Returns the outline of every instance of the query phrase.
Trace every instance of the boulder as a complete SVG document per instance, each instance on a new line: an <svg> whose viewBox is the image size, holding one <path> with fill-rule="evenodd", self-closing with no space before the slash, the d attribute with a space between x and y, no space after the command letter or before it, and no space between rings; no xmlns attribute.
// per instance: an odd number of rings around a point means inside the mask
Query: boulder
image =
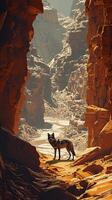
<svg viewBox="0 0 112 200"><path fill-rule="evenodd" d="M40 163L39 159L39 155L36 150L36 148L27 142L17 137L12 135L11 132L10 132L4 128L0 128L0 151L3 156L8 159L15 162L33 169L37 169L38 168Z"/></svg>
<svg viewBox="0 0 112 200"><path fill-rule="evenodd" d="M89 148L84 152L82 156L75 160L74 165L74 166L79 165L86 164L84 163L89 162L93 160L97 159L102 156L102 152L100 147L96 147L92 148Z"/></svg>
<svg viewBox="0 0 112 200"><path fill-rule="evenodd" d="M112 120L110 120L104 127L100 133L99 135L98 142L100 147L105 150L112 150Z"/></svg>

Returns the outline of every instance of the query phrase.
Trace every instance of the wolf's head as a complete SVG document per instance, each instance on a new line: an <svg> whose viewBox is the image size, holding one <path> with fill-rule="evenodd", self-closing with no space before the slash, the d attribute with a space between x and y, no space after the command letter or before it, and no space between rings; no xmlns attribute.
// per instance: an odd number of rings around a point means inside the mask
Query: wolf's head
<svg viewBox="0 0 112 200"><path fill-rule="evenodd" d="M55 140L55 136L54 133L50 134L48 132L48 140L51 141Z"/></svg>

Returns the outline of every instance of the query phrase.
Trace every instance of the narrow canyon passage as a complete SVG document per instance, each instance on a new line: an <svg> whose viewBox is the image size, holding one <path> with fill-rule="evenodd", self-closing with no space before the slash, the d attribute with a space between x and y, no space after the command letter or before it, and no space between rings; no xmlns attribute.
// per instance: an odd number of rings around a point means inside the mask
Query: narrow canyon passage
<svg viewBox="0 0 112 200"><path fill-rule="evenodd" d="M112 200L112 119L112 61L111 57L112 49L112 15L111 17L112 3L108 0L66 0L70 7L66 7L65 0L57 1L55 5L54 0L20 0L16 1L8 0L1 0L0 5L0 126L0 200ZM76 152L76 156L74 160L67 160L68 154L64 148L61 153L61 160L53 160L54 151L48 141L47 133L55 133L57 139L67 139L72 141ZM26 83L26 89L24 89Z"/></svg>

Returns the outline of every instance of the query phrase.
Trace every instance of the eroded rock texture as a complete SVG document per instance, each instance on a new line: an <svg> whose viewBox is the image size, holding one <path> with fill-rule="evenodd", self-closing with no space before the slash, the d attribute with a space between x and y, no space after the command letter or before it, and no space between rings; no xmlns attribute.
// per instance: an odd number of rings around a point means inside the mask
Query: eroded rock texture
<svg viewBox="0 0 112 200"><path fill-rule="evenodd" d="M27 76L27 66L26 55L29 49L29 42L32 38L33 32L32 24L37 14L43 11L43 9L41 0L21 1L23 0L15 1L11 1L1 0L0 5L0 123L5 127L10 130L14 133L18 131L18 126L20 117L20 113L21 109L24 99L24 93L23 95L25 81Z"/></svg>
<svg viewBox="0 0 112 200"><path fill-rule="evenodd" d="M47 199L52 200L52 199L57 200L57 199L62 200L76 200L76 196L71 193L72 192L66 191L66 185L60 181L56 180L52 173L51 174L42 170L43 169L34 171L31 169L16 163L10 162L5 159L0 155L0 199L3 200L19 200L17 199L24 200L49 200Z"/></svg>
<svg viewBox="0 0 112 200"><path fill-rule="evenodd" d="M34 24L35 33L33 41L38 51L38 53L44 60L44 61L48 63L53 57L61 51L63 46L62 42L64 35L63 35L65 32L65 28L60 24L58 16L57 10L48 6L45 4L46 5L44 8L44 14L40 15L35 21Z"/></svg>
<svg viewBox="0 0 112 200"><path fill-rule="evenodd" d="M67 33L65 39L64 37L63 47L62 51L52 60L50 65L54 74L53 80L55 81L57 85L59 90L63 90L68 84L69 79L71 72L75 71L81 66L76 63L78 63L80 64L82 58L86 52L87 48L86 41L87 19L84 13L84 2L80 1L76 3L72 10L73 14L72 18L65 18L65 20L60 21L67 30ZM81 67L84 68L84 66ZM83 7L82 5L83 3ZM74 8L75 6L75 10Z"/></svg>
<svg viewBox="0 0 112 200"><path fill-rule="evenodd" d="M66 28L67 32L65 38L64 37L63 47L62 51L52 60L50 64L51 70L53 74L52 78L53 86L59 90L60 91L67 90L69 96L69 94L71 95L70 100L68 104L70 108L70 124L72 125L72 129L75 130L74 133L81 133L86 130L84 127L84 114L85 110L84 105L86 105L86 99L85 101L86 92L87 74L86 67L88 58L87 51L86 37L87 31L87 17L85 16L84 7L84 0L82 1L74 0L73 3L71 11L71 17L67 18L65 18L59 22Z"/></svg>
<svg viewBox="0 0 112 200"><path fill-rule="evenodd" d="M89 51L90 55L88 65L88 79L87 98L87 102L89 106L87 110L86 117L86 121L89 132L89 138L88 145L91 146L99 145L103 148L112 148L112 144L108 146L109 145L104 145L103 146L104 142L101 142L101 138L99 135L100 132L109 120L111 116L112 112L112 61L111 57L112 51L112 17L111 13L112 5L110 1L106 0L87 0L85 4L86 6L86 12L89 18L88 33L88 37ZM105 142L109 140L105 138L109 136L108 135L107 132L104 138L104 130L100 135L103 135ZM112 141L112 132L110 128L109 137ZM90 105L95 105L93 106Z"/></svg>
<svg viewBox="0 0 112 200"><path fill-rule="evenodd" d="M54 7L58 10L58 12L64 15L65 16L69 16L71 9L72 1L74 0L60 0L62 1L58 0L47 0L47 2L51 3L53 6Z"/></svg>
<svg viewBox="0 0 112 200"><path fill-rule="evenodd" d="M45 100L49 103L47 104L53 105L52 98L52 91L51 80L50 69L48 65L38 56L36 48L32 46L30 49L30 51L27 55L28 66L29 72L29 76L26 87L27 100L23 111L23 118L24 116L26 120L31 126L40 127L44 125L44 110L45 112L44 104L44 100Z"/></svg>

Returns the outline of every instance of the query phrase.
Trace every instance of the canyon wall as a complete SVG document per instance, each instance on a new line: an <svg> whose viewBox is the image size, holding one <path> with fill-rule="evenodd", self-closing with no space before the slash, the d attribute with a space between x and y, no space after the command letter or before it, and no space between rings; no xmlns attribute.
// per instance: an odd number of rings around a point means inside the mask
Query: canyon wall
<svg viewBox="0 0 112 200"><path fill-rule="evenodd" d="M47 2L49 2L52 6L53 4L53 7L57 9L59 13L63 14L65 16L69 16L72 4L73 0L60 0L62 1L58 0L47 0Z"/></svg>
<svg viewBox="0 0 112 200"><path fill-rule="evenodd" d="M86 52L87 48L86 42L87 26L87 19L84 13L84 1L78 1L75 5L73 4L72 14L72 18L66 18L61 22L66 29L66 35L63 42L63 48L61 52L57 55L55 57L51 62L50 65L54 74L53 79L53 80L56 84L57 85L59 90L63 90L68 84L69 79L71 72L75 71L81 66L77 66L77 63L80 63L80 61ZM76 6L76 9L73 8ZM83 3L83 7L82 5Z"/></svg>
<svg viewBox="0 0 112 200"><path fill-rule="evenodd" d="M53 57L61 51L62 47L63 47L62 42L64 36L62 35L66 32L65 31L64 27L60 24L57 11L56 9L52 8L49 6L45 5L44 9L44 13L43 14L38 16L35 21L34 23L34 27L35 33L33 41L34 45L37 49L38 50L38 54L42 57L44 61L48 63Z"/></svg>
<svg viewBox="0 0 112 200"><path fill-rule="evenodd" d="M24 95L24 86L26 81L27 73L27 64L26 55L29 49L29 43L31 40L33 35L33 31L32 24L37 14L43 12L43 8L41 0L28 0L30 1L25 0L24 3L22 0L16 1L11 1L1 0L0 5L0 124L14 133L18 131L18 127L19 123L21 109L25 98Z"/></svg>
<svg viewBox="0 0 112 200"><path fill-rule="evenodd" d="M26 86L26 92L27 98L26 103L23 110L23 115L21 115L25 118L26 122L32 126L37 127L42 127L44 124L44 110L45 112L44 104L44 100L51 106L53 106L52 95L52 87L51 80L50 69L49 67L43 60L39 55L38 57L37 49L33 46L31 45L29 53L27 55L27 62L28 66L29 74L28 80Z"/></svg>
<svg viewBox="0 0 112 200"><path fill-rule="evenodd" d="M112 112L112 56L111 58L112 52L112 16L111 12L112 8L112 3L108 0L86 0L85 7L86 5L86 12L88 16L89 20L88 27L88 34L87 38L89 46L89 53L90 55L87 68L88 72L87 95L87 102L88 106L86 114L86 123L89 132L88 143L89 146L96 146L98 145L102 147L107 149L112 148L112 144L108 141L112 141L112 134L111 127L112 129L112 124L110 120ZM107 126L104 128L105 124Z"/></svg>
<svg viewBox="0 0 112 200"><path fill-rule="evenodd" d="M83 134L86 130L83 124L84 124L84 117L86 101L86 91L87 73L86 68L88 57L86 40L87 30L87 22L88 24L87 18L85 15L84 8L85 10L84 3L86 1L82 0L78 1L74 0L73 3L71 11L71 17L63 19L61 22L66 29L67 30L66 35L63 41L63 48L61 52L52 60L50 64L52 74L52 80L54 88L58 90L63 92L66 91L69 96L68 104L70 116L70 125L72 125L71 130L72 128L72 135L78 134L82 133Z"/></svg>

